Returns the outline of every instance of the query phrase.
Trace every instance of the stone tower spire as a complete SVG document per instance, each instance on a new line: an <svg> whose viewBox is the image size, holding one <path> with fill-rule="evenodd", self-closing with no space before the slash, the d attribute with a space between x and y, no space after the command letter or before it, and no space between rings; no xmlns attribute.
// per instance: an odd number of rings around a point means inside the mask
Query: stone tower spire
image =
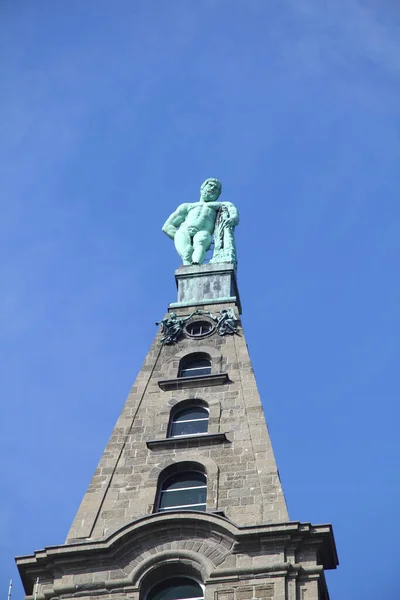
<svg viewBox="0 0 400 600"><path fill-rule="evenodd" d="M207 265L190 264L188 244L184 238L180 249L189 264L175 271L179 299L170 305L134 384L64 543L16 559L27 596L32 595L35 581L39 578L38 600L58 598L128 598L134 600L237 600L267 599L276 600L328 600L324 569L336 568L337 558L331 526L290 521L240 319L241 310L234 263L214 262ZM219 256L231 248L221 236Z"/></svg>
<svg viewBox="0 0 400 600"><path fill-rule="evenodd" d="M163 324L165 332L159 331L141 369L68 535L67 542L85 539L101 539L125 525L157 510L157 487L163 471L181 463L198 463L207 475L206 512L222 514L240 526L288 521L288 514L245 340L239 318L239 300L233 266L228 264L181 267L176 273L179 301L173 304ZM196 434L192 433L201 422L182 424L177 435L171 435L171 427L180 410L186 408L186 421L190 421L190 407L199 408L208 420L208 428ZM221 310L231 311L233 330L231 334L221 330ZM168 344L161 341L168 331L168 325L179 332L177 342ZM181 375L188 357L194 366Z"/></svg>

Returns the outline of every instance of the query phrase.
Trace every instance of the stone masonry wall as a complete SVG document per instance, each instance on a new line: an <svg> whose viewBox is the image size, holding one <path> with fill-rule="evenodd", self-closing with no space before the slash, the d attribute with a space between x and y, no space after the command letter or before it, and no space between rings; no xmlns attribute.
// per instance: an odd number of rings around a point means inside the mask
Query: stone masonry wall
<svg viewBox="0 0 400 600"><path fill-rule="evenodd" d="M147 592L158 582L174 576L186 576L196 579L204 588L204 600L328 600L323 570L318 558L328 531L327 527L295 523L265 525L257 528L239 528L220 516L203 513L181 513L157 514L135 522L112 536L105 542L91 542L52 547L39 552L33 557L21 557L19 567L25 560L23 572L30 581L28 591L33 592L35 581L39 577L38 600L63 599L126 598L145 600ZM27 600L33 600L33 595L28 595Z"/></svg>
<svg viewBox="0 0 400 600"><path fill-rule="evenodd" d="M131 521L153 512L159 473L173 462L196 460L204 465L208 478L207 510L222 510L228 518L240 525L288 521L288 516L270 441L243 331L238 335L220 336L217 332L200 339L184 337L176 345L166 346L160 343L160 333L158 333L137 377L69 533L68 540L87 538L99 539ZM230 441L220 444L204 445L191 442L184 448L148 449L145 442L166 438L171 408L178 402L192 398L200 398L210 406L209 433L225 432ZM158 381L177 377L180 357L197 351L206 352L212 356L212 373L228 373L230 382L212 387L164 391L158 385ZM224 307L212 305L203 309L215 312ZM175 311L179 314L186 315L192 311L188 308Z"/></svg>

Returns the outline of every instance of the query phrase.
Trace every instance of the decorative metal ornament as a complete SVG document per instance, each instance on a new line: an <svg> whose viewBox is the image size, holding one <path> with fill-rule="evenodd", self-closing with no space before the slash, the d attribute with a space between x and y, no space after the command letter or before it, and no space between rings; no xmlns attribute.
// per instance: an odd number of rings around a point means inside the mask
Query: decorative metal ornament
<svg viewBox="0 0 400 600"><path fill-rule="evenodd" d="M205 310L198 309L186 317L178 317L176 313L172 312L164 319L156 323L157 326L161 325L161 332L163 336L160 341L165 345L169 345L177 343L183 334L185 323L191 319L196 315L207 315L215 324L215 328L220 336L238 334L238 321L232 308L228 307L220 310L218 315Z"/></svg>
<svg viewBox="0 0 400 600"><path fill-rule="evenodd" d="M219 335L223 336L227 334L238 334L238 321L232 308L231 307L226 309L221 309L219 316L217 320L216 328L219 334Z"/></svg>

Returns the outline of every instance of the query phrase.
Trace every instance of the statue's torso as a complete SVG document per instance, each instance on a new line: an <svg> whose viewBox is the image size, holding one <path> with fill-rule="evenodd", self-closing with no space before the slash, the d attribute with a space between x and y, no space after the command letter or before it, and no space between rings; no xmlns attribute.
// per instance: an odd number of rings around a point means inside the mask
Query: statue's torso
<svg viewBox="0 0 400 600"><path fill-rule="evenodd" d="M194 227L199 230L205 230L212 234L214 230L215 223L217 212L222 203L217 202L197 202L192 204L188 204L188 213L184 225L186 227Z"/></svg>

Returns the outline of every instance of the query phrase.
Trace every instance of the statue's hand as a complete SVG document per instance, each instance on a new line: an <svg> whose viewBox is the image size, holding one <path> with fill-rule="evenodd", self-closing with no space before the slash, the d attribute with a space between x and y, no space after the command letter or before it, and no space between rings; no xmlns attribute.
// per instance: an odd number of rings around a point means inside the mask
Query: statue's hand
<svg viewBox="0 0 400 600"><path fill-rule="evenodd" d="M163 225L162 230L166 235L172 239L174 238L179 226L184 222L188 211L187 204L182 204L177 208L175 212L171 214Z"/></svg>

